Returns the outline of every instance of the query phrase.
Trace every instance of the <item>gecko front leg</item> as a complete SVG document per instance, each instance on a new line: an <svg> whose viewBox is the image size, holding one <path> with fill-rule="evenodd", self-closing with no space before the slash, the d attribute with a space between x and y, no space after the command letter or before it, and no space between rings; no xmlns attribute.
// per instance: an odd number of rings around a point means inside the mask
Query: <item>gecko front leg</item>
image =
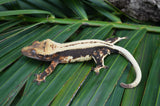
<svg viewBox="0 0 160 106"><path fill-rule="evenodd" d="M45 78L53 72L55 68L58 64L58 62L54 61L52 61L50 65L46 70L45 68L45 71L39 74L36 74L36 80L35 78L34 82L37 82L38 86L42 81L45 82Z"/></svg>

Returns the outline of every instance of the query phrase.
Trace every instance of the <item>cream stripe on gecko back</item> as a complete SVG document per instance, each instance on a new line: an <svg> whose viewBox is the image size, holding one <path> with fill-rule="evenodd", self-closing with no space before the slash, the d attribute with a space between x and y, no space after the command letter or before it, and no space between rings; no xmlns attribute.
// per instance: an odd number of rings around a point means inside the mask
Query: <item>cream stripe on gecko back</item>
<svg viewBox="0 0 160 106"><path fill-rule="evenodd" d="M49 54L53 54L59 52L68 50L83 49L89 48L102 46L111 47L112 45L113 44L104 41L98 40L80 40L82 41L77 41L69 43L62 43L64 44L58 43L58 44L54 42L51 43L57 48L54 48L47 51L49 52L42 52L40 53L46 55Z"/></svg>

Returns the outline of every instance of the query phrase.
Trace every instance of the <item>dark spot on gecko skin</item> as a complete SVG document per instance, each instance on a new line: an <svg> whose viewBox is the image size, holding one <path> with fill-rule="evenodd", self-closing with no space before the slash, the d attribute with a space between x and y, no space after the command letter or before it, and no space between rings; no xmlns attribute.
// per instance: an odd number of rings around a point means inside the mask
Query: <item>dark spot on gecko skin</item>
<svg viewBox="0 0 160 106"><path fill-rule="evenodd" d="M45 52L46 42L44 42L43 49L44 53Z"/></svg>
<svg viewBox="0 0 160 106"><path fill-rule="evenodd" d="M54 70L55 68L51 63L51 70Z"/></svg>
<svg viewBox="0 0 160 106"><path fill-rule="evenodd" d="M64 57L66 56L60 56L58 60L62 63L66 63L69 62L64 59L68 56Z"/></svg>
<svg viewBox="0 0 160 106"><path fill-rule="evenodd" d="M49 55L36 54L36 55L38 58L38 60L46 61L50 61L58 59L59 57L57 54Z"/></svg>
<svg viewBox="0 0 160 106"><path fill-rule="evenodd" d="M70 59L69 58L68 63L71 63L72 59ZM75 62L76 62L76 61L75 60Z"/></svg>
<svg viewBox="0 0 160 106"><path fill-rule="evenodd" d="M39 47L40 44L37 44L37 43L33 45L32 44L33 48L35 48Z"/></svg>
<svg viewBox="0 0 160 106"><path fill-rule="evenodd" d="M40 74L40 76L41 74L40 79L43 79L46 75L47 77L47 72L45 70L44 72Z"/></svg>
<svg viewBox="0 0 160 106"><path fill-rule="evenodd" d="M112 51L112 52L108 49L102 49L102 53L105 55L106 54L110 54L110 52L113 53L117 53L117 50Z"/></svg>
<svg viewBox="0 0 160 106"><path fill-rule="evenodd" d="M50 56L45 56L44 58L47 60L51 60L52 57Z"/></svg>
<svg viewBox="0 0 160 106"><path fill-rule="evenodd" d="M37 55L38 58L42 59L44 57L41 55Z"/></svg>
<svg viewBox="0 0 160 106"><path fill-rule="evenodd" d="M97 56L95 55L97 55L96 49L93 53L93 55Z"/></svg>
<svg viewBox="0 0 160 106"><path fill-rule="evenodd" d="M54 49L54 45L50 45L50 46L52 49L53 51Z"/></svg>
<svg viewBox="0 0 160 106"><path fill-rule="evenodd" d="M56 54L51 55L53 59L54 58L58 57L58 56L57 52Z"/></svg>

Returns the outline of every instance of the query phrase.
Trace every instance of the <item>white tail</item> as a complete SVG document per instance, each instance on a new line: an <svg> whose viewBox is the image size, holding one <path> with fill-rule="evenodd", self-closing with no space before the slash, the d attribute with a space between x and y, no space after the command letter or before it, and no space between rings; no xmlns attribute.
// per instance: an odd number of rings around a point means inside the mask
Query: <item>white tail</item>
<svg viewBox="0 0 160 106"><path fill-rule="evenodd" d="M134 88L135 87L140 83L142 75L141 72L141 70L137 62L130 52L127 50L119 46L113 45L113 47L112 48L119 51L119 53L128 59L131 63L134 69L136 74L136 78L135 79L132 83L128 84L123 83L119 84L124 88Z"/></svg>

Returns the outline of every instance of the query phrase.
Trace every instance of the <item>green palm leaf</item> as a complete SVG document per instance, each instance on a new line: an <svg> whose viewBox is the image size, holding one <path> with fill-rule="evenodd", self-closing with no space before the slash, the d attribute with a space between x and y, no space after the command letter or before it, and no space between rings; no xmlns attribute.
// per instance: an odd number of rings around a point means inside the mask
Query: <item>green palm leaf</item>
<svg viewBox="0 0 160 106"><path fill-rule="evenodd" d="M158 105L160 100L160 83L159 79L160 71L159 63L160 45L160 27L156 26L137 24L138 23L130 24L133 21L123 20L118 16L123 14L110 5L102 1L90 0L85 1L83 0L55 0L54 2L50 0L44 1L34 0L36 1L28 0L15 1L13 0L0 1L0 70L0 105L16 105L20 106L25 105L50 105L54 106L59 105L91 105L89 106L98 105L134 105ZM33 41L48 39L48 38L60 43L85 39L99 39L104 40L107 38L114 36L119 36L121 37L126 36L129 38L116 44L130 51L136 59L140 66L142 71L142 80L138 87L131 89L124 89L119 86L120 82L124 82L131 83L134 79L134 71L126 59L120 55L116 54L112 54L105 59L105 65L109 66L109 70L101 69L100 75L97 75L90 69L95 66L93 61L79 63L63 64L58 65L53 73L47 78L45 83L41 83L39 86L33 83L35 73L39 73L43 71L48 67L50 63L34 60L21 55L20 51L24 46L31 45ZM155 100L150 99L151 97Z"/></svg>

